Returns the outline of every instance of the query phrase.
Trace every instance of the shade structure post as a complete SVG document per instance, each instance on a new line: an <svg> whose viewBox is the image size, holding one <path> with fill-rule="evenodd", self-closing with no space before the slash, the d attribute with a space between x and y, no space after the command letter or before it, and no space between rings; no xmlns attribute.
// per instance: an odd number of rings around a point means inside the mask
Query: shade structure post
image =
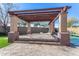
<svg viewBox="0 0 79 59"><path fill-rule="evenodd" d="M51 34L54 32L55 32L54 23L55 22L51 22L49 25L49 30Z"/></svg>
<svg viewBox="0 0 79 59"><path fill-rule="evenodd" d="M31 22L27 22L28 27L27 28L27 34L31 34Z"/></svg>
<svg viewBox="0 0 79 59"><path fill-rule="evenodd" d="M68 31L67 30L67 12L63 12L59 14L59 30L58 37L59 35L61 45L64 45L69 46L70 44L70 36Z"/></svg>
<svg viewBox="0 0 79 59"><path fill-rule="evenodd" d="M10 26L10 32L8 34L8 42L14 42L14 41L19 39L19 34L17 25L19 18L17 16L13 15L11 15Z"/></svg>

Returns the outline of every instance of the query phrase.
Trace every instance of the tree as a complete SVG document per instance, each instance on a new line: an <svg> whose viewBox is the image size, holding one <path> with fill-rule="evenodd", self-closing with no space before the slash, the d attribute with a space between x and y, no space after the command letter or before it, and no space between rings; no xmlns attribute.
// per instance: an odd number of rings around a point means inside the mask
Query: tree
<svg viewBox="0 0 79 59"><path fill-rule="evenodd" d="M0 20L3 26L1 27L3 27L6 34L7 34L8 30L7 32L7 26L9 22L10 18L8 12L9 11L13 9L13 4L11 3L7 3L3 4L0 4Z"/></svg>
<svg viewBox="0 0 79 59"><path fill-rule="evenodd" d="M79 20L78 20L74 17L70 18L67 20L67 25L68 27L72 27L78 23L79 21Z"/></svg>

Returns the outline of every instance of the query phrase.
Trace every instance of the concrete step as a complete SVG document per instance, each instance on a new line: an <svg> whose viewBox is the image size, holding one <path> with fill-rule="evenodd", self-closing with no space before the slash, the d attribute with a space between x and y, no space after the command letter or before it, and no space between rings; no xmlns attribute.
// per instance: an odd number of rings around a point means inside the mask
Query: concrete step
<svg viewBox="0 0 79 59"><path fill-rule="evenodd" d="M30 44L39 44L50 45L60 45L60 42L51 42L39 41L15 41L15 43L19 43Z"/></svg>
<svg viewBox="0 0 79 59"><path fill-rule="evenodd" d="M35 38L19 38L18 42L19 41L36 41L47 42L59 42L59 40L57 39L43 39L37 38L39 39Z"/></svg>

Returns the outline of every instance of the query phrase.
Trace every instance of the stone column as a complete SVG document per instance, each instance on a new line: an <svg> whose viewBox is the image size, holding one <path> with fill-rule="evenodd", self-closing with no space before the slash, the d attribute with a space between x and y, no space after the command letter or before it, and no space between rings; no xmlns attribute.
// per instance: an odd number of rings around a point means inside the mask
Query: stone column
<svg viewBox="0 0 79 59"><path fill-rule="evenodd" d="M8 40L9 42L13 42L18 39L19 39L19 34L17 25L18 19L19 21L18 17L14 16L16 15L11 15L10 26L10 32L8 34Z"/></svg>
<svg viewBox="0 0 79 59"><path fill-rule="evenodd" d="M28 27L27 28L27 34L31 34L31 22L27 22Z"/></svg>
<svg viewBox="0 0 79 59"><path fill-rule="evenodd" d="M70 45L70 36L68 31L67 33L67 12L63 12L59 14L59 30L58 37L59 35L61 45L68 45L66 46Z"/></svg>
<svg viewBox="0 0 79 59"><path fill-rule="evenodd" d="M51 34L54 32L55 32L54 23L52 21L49 25L49 30Z"/></svg>

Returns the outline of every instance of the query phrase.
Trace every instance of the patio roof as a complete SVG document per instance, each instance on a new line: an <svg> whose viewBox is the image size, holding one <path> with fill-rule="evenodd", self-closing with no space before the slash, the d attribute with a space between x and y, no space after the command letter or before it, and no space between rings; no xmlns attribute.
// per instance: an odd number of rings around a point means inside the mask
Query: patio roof
<svg viewBox="0 0 79 59"><path fill-rule="evenodd" d="M23 19L23 20L28 22L39 21L50 21L50 22L54 20L60 12L64 11L64 12L68 11L66 10L70 8L70 6L65 6L65 7L51 8L42 9L28 10L23 10L13 11L9 11L10 16L11 15L15 15L21 19Z"/></svg>

